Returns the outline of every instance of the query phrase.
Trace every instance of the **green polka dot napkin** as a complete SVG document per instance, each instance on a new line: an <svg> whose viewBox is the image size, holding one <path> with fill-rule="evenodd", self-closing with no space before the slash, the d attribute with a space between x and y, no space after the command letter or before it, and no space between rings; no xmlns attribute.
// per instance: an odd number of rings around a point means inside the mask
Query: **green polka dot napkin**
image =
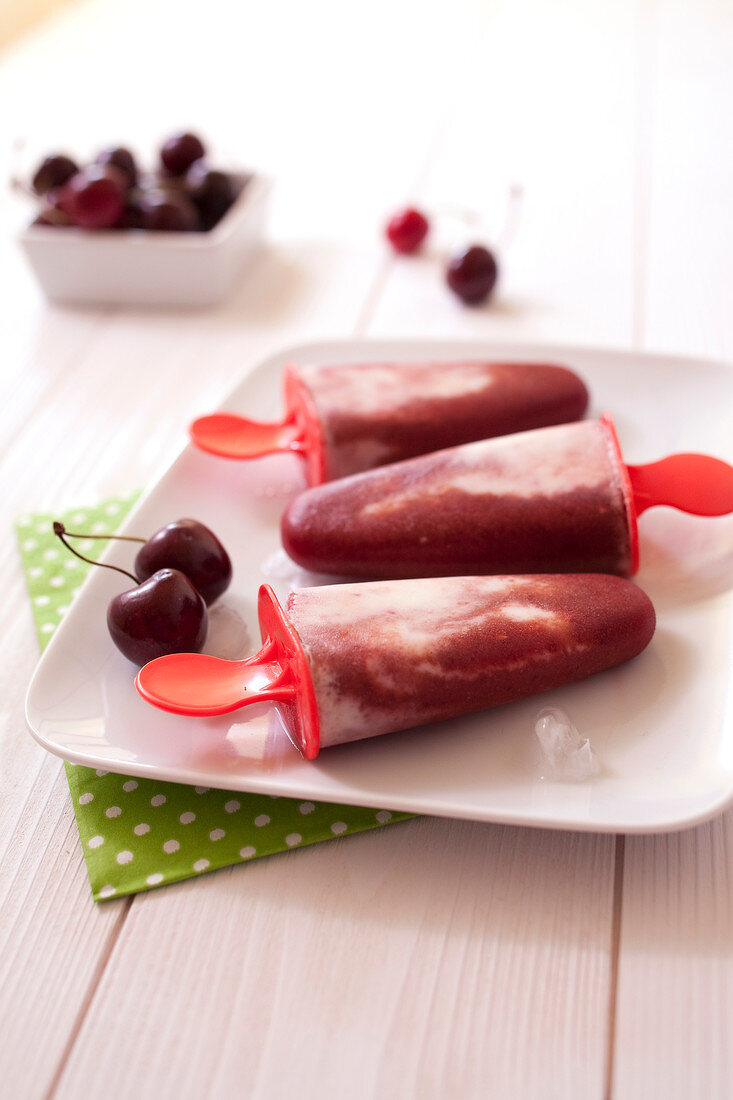
<svg viewBox="0 0 733 1100"><path fill-rule="evenodd" d="M94 899L99 900L139 892L233 864L403 820L413 815L380 809L346 806L188 786L134 778L66 763L66 771ZM60 516L36 515L21 517L17 523L17 533L37 630L42 647L47 643L90 567L63 549L52 530L53 519L60 519L71 531L113 532L129 512L137 493L107 501L95 508L75 509ZM82 553L96 560L106 545L103 540L89 539L75 544Z"/></svg>

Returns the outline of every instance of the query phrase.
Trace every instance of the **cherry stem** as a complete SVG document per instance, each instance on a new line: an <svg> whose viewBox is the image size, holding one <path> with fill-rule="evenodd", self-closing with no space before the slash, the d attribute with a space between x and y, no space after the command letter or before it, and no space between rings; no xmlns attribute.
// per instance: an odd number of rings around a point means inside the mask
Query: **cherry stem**
<svg viewBox="0 0 733 1100"><path fill-rule="evenodd" d="M100 538L109 538L114 537L132 541L144 542L147 540L124 536L84 535L76 535L66 531L64 524L59 521L53 521L53 531L67 549L79 559L89 564L95 565L113 570L123 574L128 577L136 584L141 583L135 575L120 567L106 563L98 562L85 556L72 547L66 540L67 537Z"/></svg>
<svg viewBox="0 0 733 1100"><path fill-rule="evenodd" d="M497 234L493 235L487 233L490 242L489 247L500 256L504 253L517 234L524 194L524 187L518 183L513 183L509 188L503 218L503 222ZM462 221L468 226L481 228L483 221L483 217L477 210L473 209L445 206L436 208L436 214L452 217Z"/></svg>
<svg viewBox="0 0 733 1100"><path fill-rule="evenodd" d="M69 532L61 522L55 520L54 525L54 532L58 534L62 533L71 538L98 539L112 539L145 543L147 540L141 537L131 536L124 536L108 534L78 533ZM60 532L56 530L57 526L62 530Z"/></svg>

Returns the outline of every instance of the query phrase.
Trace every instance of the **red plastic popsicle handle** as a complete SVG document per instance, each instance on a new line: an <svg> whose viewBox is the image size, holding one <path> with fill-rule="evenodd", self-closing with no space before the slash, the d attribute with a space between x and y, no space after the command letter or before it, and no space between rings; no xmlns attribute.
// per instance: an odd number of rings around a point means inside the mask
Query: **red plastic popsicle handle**
<svg viewBox="0 0 733 1100"><path fill-rule="evenodd" d="M292 415L281 422L267 423L252 421L235 414L214 414L199 418L191 424L189 431L192 440L199 449L218 456L233 459L250 459L274 453L290 451L300 453L305 452L305 443L301 427Z"/></svg>
<svg viewBox="0 0 733 1100"><path fill-rule="evenodd" d="M310 390L296 366L291 364L286 367L283 380L286 415L282 421L267 423L256 422L235 414L220 413L202 417L193 422L189 430L192 441L201 450L222 457L233 459L251 459L279 452L293 452L302 455L305 461L308 484L312 486L320 484L327 479L326 464L326 444L319 414Z"/></svg>
<svg viewBox="0 0 733 1100"><path fill-rule="evenodd" d="M668 505L689 513L704 516L719 516L733 512L733 467L721 460L711 456L690 453L673 455L649 464L626 467L632 487L637 515L653 505Z"/></svg>
<svg viewBox="0 0 733 1100"><path fill-rule="evenodd" d="M252 703L284 700L292 697L295 689L287 665L280 664L272 642L268 639L260 652L248 660L230 661L199 653L176 653L161 657L146 664L137 675L136 686L139 693L149 702L172 713L193 716L211 716L230 712Z"/></svg>
<svg viewBox="0 0 733 1100"><path fill-rule="evenodd" d="M164 710L180 715L199 717L222 715L253 703L270 702L278 704L288 734L308 760L317 756L320 741L317 703L308 661L297 634L269 586L263 585L259 591L258 612L264 644L259 653L245 660L230 661L198 653L177 653L157 658L140 669L135 680L137 691L148 702Z"/></svg>

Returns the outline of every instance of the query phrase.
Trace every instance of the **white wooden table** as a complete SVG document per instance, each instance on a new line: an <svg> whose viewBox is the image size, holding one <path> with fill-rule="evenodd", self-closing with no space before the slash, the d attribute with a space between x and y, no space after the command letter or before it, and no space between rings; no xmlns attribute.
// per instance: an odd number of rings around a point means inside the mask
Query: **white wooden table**
<svg viewBox="0 0 733 1100"><path fill-rule="evenodd" d="M222 157L267 168L278 180L270 251L238 294L220 309L200 314L51 308L44 303L7 234L18 208L2 196L0 423L4 630L0 639L3 715L0 757L0 1091L8 1097L505 1098L723 1098L732 1095L733 815L679 835L628 838L537 831L427 819L242 866L130 899L92 904L61 761L42 752L24 729L22 698L39 652L10 523L23 511L61 509L145 484L178 449L191 416L214 406L249 365L292 341L354 335L565 341L733 357L733 152L733 10L726 0L398 3L386 0L179 3L172 0L94 0L74 7L0 57L0 169L8 175L11 140L23 135L38 153L61 143L80 152L119 139L148 152L160 135L183 124L207 134ZM488 235L498 233L511 183L525 188L519 230L504 256L500 294L491 309L465 310L442 287L440 250L455 222L420 261L389 257L378 232L385 212L409 197L432 209L470 206L482 212Z"/></svg>

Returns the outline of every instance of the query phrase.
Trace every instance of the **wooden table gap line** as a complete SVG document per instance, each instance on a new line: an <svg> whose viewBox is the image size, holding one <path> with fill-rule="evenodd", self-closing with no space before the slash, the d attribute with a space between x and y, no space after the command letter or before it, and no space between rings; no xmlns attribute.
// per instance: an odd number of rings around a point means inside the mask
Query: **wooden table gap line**
<svg viewBox="0 0 733 1100"><path fill-rule="evenodd" d="M79 347L71 357L67 365L68 372L73 371L76 367L93 349L95 341L103 334L108 323L119 310L115 307L102 307L85 337L83 344ZM27 425L25 421L21 421L14 426L9 437L0 443L0 460L11 453L17 441L27 430ZM59 375L51 380L45 396L47 404L52 404L59 392L68 386L68 375Z"/></svg>
<svg viewBox="0 0 733 1100"><path fill-rule="evenodd" d="M353 331L353 337L363 339L367 334L395 263L395 255L388 251L376 274L359 313ZM441 150L444 146L450 123L451 111L446 109L427 150L421 166L415 175L412 193L419 197L425 188ZM385 217L389 216L385 211ZM383 226L379 230L383 232Z"/></svg>
<svg viewBox="0 0 733 1100"><path fill-rule="evenodd" d="M614 864L613 901L611 936L608 1019L608 1030L604 1100L613 1100L613 1091L614 1087L613 1076L616 1035L617 1001L621 939L621 927L623 912L623 891L625 848L625 835L617 834L615 838Z"/></svg>
<svg viewBox="0 0 733 1100"><path fill-rule="evenodd" d="M76 1018L72 1026L65 1046L62 1052L50 1083L43 1100L53 1100L60 1081L103 977L109 961L120 936L136 895L131 895L122 901L119 914L110 932L91 979L86 994Z"/></svg>

